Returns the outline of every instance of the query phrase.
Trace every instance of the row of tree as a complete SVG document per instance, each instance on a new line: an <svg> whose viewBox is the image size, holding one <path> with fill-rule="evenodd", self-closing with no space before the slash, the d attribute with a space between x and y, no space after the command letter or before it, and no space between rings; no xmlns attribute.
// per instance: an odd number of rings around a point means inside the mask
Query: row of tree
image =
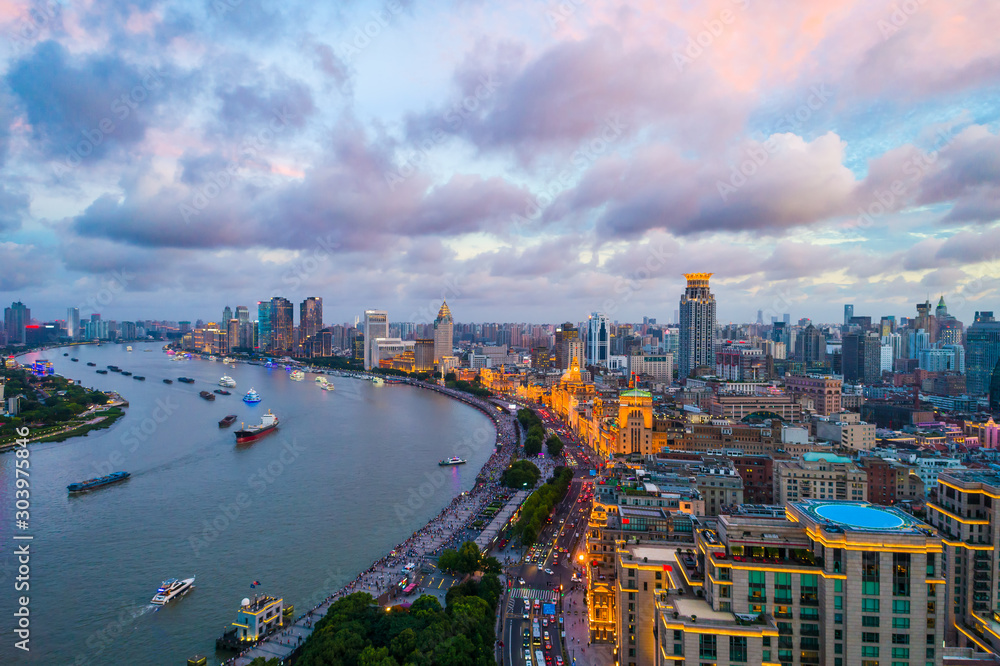
<svg viewBox="0 0 1000 666"><path fill-rule="evenodd" d="M540 478L542 474L533 463L527 460L519 460L512 463L510 467L504 471L501 477L501 483L507 487L518 490L523 490L526 485L533 488Z"/></svg>
<svg viewBox="0 0 1000 666"><path fill-rule="evenodd" d="M526 456L535 456L540 453L545 436L545 429L541 420L532 410L523 408L518 411L517 416L519 422L526 432L525 449Z"/></svg>
<svg viewBox="0 0 1000 666"><path fill-rule="evenodd" d="M498 558L485 556L474 542L466 540L457 551L453 549L445 549L438 559L438 565L440 569L453 573L470 574L480 571L497 574L501 573L501 567Z"/></svg>
<svg viewBox="0 0 1000 666"><path fill-rule="evenodd" d="M573 470L563 467L557 467L553 476L540 488L530 495L526 501L522 504L519 517L512 530L512 534L520 539L521 543L525 545L533 545L556 505L564 499L567 493L573 477Z"/></svg>

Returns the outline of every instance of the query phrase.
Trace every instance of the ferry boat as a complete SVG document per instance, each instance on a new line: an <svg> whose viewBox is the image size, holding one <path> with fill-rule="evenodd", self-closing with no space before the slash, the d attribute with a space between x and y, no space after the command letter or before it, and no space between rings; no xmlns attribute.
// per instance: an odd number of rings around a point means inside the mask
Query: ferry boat
<svg viewBox="0 0 1000 666"><path fill-rule="evenodd" d="M381 377L376 376L372 378L372 383L376 386L380 386L385 384L385 380Z"/></svg>
<svg viewBox="0 0 1000 666"><path fill-rule="evenodd" d="M194 383L194 379L187 377L180 377L179 376L178 381L189 384Z"/></svg>
<svg viewBox="0 0 1000 666"><path fill-rule="evenodd" d="M231 392L228 391L223 389L216 389L213 391L215 394L222 395L231 395Z"/></svg>
<svg viewBox="0 0 1000 666"><path fill-rule="evenodd" d="M70 493L83 492L103 486L122 481L130 477L130 472L119 471L102 477L94 478L81 482L68 485L67 489Z"/></svg>
<svg viewBox="0 0 1000 666"><path fill-rule="evenodd" d="M198 394L204 399L210 401L214 401L216 396L212 393L203 390Z"/></svg>
<svg viewBox="0 0 1000 666"><path fill-rule="evenodd" d="M235 421L237 419L237 415L228 415L219 421L219 428L225 428L231 426Z"/></svg>
<svg viewBox="0 0 1000 666"><path fill-rule="evenodd" d="M244 397L243 400L248 404L255 404L261 402L262 399L258 393L252 388L251 388Z"/></svg>
<svg viewBox="0 0 1000 666"><path fill-rule="evenodd" d="M279 424L278 417L268 410L267 414L263 415L260 424L248 427L243 427L235 433L237 443L252 442L263 437L276 429Z"/></svg>
<svg viewBox="0 0 1000 666"><path fill-rule="evenodd" d="M467 461L463 459L456 457L451 457L444 460L439 461L439 466L449 466L465 464Z"/></svg>
<svg viewBox="0 0 1000 666"><path fill-rule="evenodd" d="M224 357L222 362L227 365L228 365L234 362L234 359L233 359L229 357Z"/></svg>
<svg viewBox="0 0 1000 666"><path fill-rule="evenodd" d="M158 605L162 606L177 598L183 596L189 592L194 586L195 576L184 580L174 579L170 579L163 581L151 601L152 604Z"/></svg>
<svg viewBox="0 0 1000 666"><path fill-rule="evenodd" d="M331 391L335 390L335 386L331 383L326 382L320 385L320 389L327 391Z"/></svg>
<svg viewBox="0 0 1000 666"><path fill-rule="evenodd" d="M236 381L228 375L223 375L219 381L219 385L225 387L236 387Z"/></svg>
<svg viewBox="0 0 1000 666"><path fill-rule="evenodd" d="M305 378L305 373L300 370L294 370L290 375L290 379L294 381L301 381Z"/></svg>
<svg viewBox="0 0 1000 666"><path fill-rule="evenodd" d="M162 379L163 383L168 384L172 384L173 382L173 380L169 379Z"/></svg>

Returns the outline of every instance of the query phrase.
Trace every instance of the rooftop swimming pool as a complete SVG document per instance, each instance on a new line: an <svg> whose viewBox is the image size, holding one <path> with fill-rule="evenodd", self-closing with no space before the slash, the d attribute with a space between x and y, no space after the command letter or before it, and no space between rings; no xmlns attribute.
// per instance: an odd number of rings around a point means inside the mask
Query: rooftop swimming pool
<svg viewBox="0 0 1000 666"><path fill-rule="evenodd" d="M815 513L820 517L845 526L861 529L889 529L898 528L904 525L904 519L895 513L870 506L862 506L850 504L829 504L815 508Z"/></svg>

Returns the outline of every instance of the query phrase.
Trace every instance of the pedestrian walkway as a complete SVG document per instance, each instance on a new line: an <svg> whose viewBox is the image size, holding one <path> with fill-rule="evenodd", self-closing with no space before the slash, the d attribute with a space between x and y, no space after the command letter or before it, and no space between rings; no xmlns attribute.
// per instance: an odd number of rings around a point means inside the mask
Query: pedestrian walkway
<svg viewBox="0 0 1000 666"><path fill-rule="evenodd" d="M541 601L549 601L554 602L557 598L555 591L527 588L515 588L512 592L510 596L514 598L518 598L537 599Z"/></svg>

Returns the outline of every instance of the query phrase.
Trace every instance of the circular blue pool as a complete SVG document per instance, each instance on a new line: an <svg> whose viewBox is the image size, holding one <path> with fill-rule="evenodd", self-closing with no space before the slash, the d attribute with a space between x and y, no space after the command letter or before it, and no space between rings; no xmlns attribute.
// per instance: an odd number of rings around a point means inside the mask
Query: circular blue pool
<svg viewBox="0 0 1000 666"><path fill-rule="evenodd" d="M893 513L869 506L832 504L819 507L815 509L816 514L825 519L847 526L864 529L890 529L902 526L905 522L901 517Z"/></svg>

